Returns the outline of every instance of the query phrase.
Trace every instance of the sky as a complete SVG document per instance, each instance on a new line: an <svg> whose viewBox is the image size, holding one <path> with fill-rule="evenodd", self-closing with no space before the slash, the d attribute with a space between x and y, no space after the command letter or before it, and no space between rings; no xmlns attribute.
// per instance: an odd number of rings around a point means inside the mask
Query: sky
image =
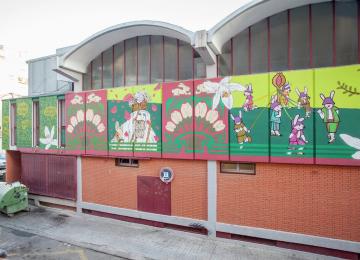
<svg viewBox="0 0 360 260"><path fill-rule="evenodd" d="M0 44L26 52L30 59L55 53L55 49L76 44L95 33L108 27L125 22L140 20L157 20L172 23L193 31L205 29L209 29L225 17L240 7L241 4L250 0L224 0L219 6L219 1L211 0L184 0L180 1L158 0L132 0L128 1L110 0L95 1L91 0L0 0Z"/></svg>
<svg viewBox="0 0 360 260"><path fill-rule="evenodd" d="M178 1L160 0L132 0L128 1L118 0L103 0L99 1L91 0L0 0L0 45L4 45L5 60L0 61L0 95L6 93L14 91L26 95L26 85L15 82L20 72L20 77L27 77L27 69L26 60L54 54L57 48L75 45L95 33L108 27L121 23L139 20L156 20L171 23L192 31L203 30L208 30L242 5L251 0L225 0L221 2L213 0L182 0Z"/></svg>

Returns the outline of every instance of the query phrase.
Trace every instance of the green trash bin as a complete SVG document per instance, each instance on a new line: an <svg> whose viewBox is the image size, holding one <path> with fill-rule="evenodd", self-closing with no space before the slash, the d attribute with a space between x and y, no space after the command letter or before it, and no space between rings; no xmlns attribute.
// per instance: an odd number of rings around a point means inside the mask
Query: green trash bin
<svg viewBox="0 0 360 260"><path fill-rule="evenodd" d="M0 182L0 212L4 213L9 216L13 216L13 214L23 210L28 210L28 188L24 185L19 182L8 183L4 182Z"/></svg>

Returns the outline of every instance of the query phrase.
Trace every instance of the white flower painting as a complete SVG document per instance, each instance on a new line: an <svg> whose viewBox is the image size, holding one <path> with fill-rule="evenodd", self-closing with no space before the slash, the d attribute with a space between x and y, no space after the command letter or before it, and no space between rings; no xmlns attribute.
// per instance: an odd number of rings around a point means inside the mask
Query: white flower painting
<svg viewBox="0 0 360 260"><path fill-rule="evenodd" d="M347 134L340 134L340 138L349 146L354 148L359 151L356 151L352 156L353 159L360 160L360 138L353 137Z"/></svg>
<svg viewBox="0 0 360 260"><path fill-rule="evenodd" d="M79 104L83 104L83 98L81 96L77 95L76 94L73 98L73 99L70 100L70 103L74 105Z"/></svg>
<svg viewBox="0 0 360 260"><path fill-rule="evenodd" d="M45 138L40 138L40 143L44 145L45 145L45 150L46 150L50 149L52 145L57 146L57 139L54 139L55 129L54 125L53 127L52 125L51 132L48 127L49 126L45 126L44 133L45 131Z"/></svg>
<svg viewBox="0 0 360 260"><path fill-rule="evenodd" d="M203 92L208 93L214 93L213 101L212 106L212 110L215 110L218 106L221 100L225 107L230 110L233 106L233 99L232 92L235 91L244 91L246 88L240 84L236 83L230 83L231 77L224 77L220 82L216 82L206 81L198 86L197 88L197 92L198 94Z"/></svg>

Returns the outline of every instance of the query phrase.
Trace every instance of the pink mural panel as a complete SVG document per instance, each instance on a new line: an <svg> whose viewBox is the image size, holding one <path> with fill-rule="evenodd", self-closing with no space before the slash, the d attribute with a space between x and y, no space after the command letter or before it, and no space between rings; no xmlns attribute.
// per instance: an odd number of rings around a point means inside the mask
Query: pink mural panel
<svg viewBox="0 0 360 260"><path fill-rule="evenodd" d="M162 121L163 128L162 137L163 141L162 146L162 158L189 159L194 159L194 124L193 93L194 95L193 86L193 81L184 81L182 82L163 83L163 98Z"/></svg>

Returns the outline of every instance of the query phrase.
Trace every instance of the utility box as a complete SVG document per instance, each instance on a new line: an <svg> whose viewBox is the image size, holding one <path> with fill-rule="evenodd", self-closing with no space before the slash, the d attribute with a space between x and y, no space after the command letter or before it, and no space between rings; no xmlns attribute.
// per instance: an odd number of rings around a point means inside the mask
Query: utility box
<svg viewBox="0 0 360 260"><path fill-rule="evenodd" d="M28 188L24 185L19 182L9 183L4 182L0 182L0 212L4 213L9 216L13 216L15 212L16 213L23 210L28 210Z"/></svg>

